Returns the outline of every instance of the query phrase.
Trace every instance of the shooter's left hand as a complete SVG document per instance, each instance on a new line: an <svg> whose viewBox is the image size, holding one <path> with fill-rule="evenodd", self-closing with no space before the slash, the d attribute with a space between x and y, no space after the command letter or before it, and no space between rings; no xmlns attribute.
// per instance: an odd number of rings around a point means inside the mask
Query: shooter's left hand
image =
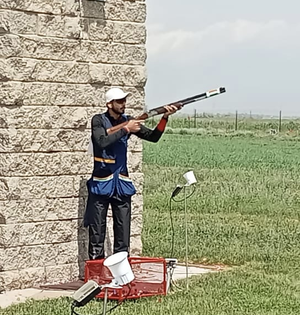
<svg viewBox="0 0 300 315"><path fill-rule="evenodd" d="M168 105L164 106L164 107L166 111L163 116L165 118L169 118L167 117L173 114L182 108L182 106Z"/></svg>

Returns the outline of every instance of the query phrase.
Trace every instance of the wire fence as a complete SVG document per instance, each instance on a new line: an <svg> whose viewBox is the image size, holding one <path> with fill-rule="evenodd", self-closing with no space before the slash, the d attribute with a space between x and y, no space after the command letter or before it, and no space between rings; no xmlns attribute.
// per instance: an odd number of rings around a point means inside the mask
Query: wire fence
<svg viewBox="0 0 300 315"><path fill-rule="evenodd" d="M271 133L290 132L296 132L300 131L300 118L284 117L281 110L276 116L264 116L260 115L239 113L238 111L232 114L218 114L200 113L195 111L193 115L171 116L169 118L168 127L174 129L192 129L190 128L199 129L220 129L228 131L236 131L240 130L255 131L266 131ZM146 123L150 127L154 128L160 118L153 117Z"/></svg>

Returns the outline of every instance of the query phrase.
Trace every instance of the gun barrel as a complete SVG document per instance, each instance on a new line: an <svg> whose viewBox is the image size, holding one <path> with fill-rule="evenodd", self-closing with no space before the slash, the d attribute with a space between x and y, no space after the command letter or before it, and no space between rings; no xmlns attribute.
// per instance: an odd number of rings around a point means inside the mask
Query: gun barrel
<svg viewBox="0 0 300 315"><path fill-rule="evenodd" d="M210 90L201 94L197 95L181 100L183 101L178 101L184 105L204 99L221 94L221 93L225 93L226 91L225 87L221 87L216 89Z"/></svg>
<svg viewBox="0 0 300 315"><path fill-rule="evenodd" d="M227 92L226 91L225 87L221 87L216 89L215 89L190 97L180 100L179 101L170 103L163 106L158 107L155 108L148 111L140 116L139 115L139 119L146 119L157 115L166 112L164 108L164 106L168 105L182 106L208 98L223 93Z"/></svg>

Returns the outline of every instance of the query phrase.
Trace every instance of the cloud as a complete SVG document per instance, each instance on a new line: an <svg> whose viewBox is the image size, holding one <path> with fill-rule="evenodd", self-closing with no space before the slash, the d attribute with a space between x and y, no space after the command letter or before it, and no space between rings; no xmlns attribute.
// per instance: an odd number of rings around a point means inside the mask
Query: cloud
<svg viewBox="0 0 300 315"><path fill-rule="evenodd" d="M270 21L266 23L260 23L242 20L239 20L234 23L228 27L228 30L231 31L232 39L233 41L238 42L250 41L254 39L262 38L271 39L276 39L278 32L286 31L289 28L285 21L281 20L276 20Z"/></svg>
<svg viewBox="0 0 300 315"><path fill-rule="evenodd" d="M166 30L163 25L148 25L148 32L147 48L149 56L153 56L167 52L185 52L192 49L196 49L201 54L209 53L217 48L222 50L231 45L248 44L273 45L278 46L293 42L293 38L299 38L300 34L300 29L299 25L292 26L283 20L272 20L265 22L259 22L244 20L240 19L232 22L225 21L216 23L199 30L188 30L184 29Z"/></svg>

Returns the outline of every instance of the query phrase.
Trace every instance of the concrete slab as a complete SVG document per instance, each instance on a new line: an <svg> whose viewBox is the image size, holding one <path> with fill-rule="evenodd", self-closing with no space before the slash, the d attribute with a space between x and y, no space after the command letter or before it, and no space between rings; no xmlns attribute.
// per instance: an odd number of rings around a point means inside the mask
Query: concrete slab
<svg viewBox="0 0 300 315"><path fill-rule="evenodd" d="M74 291L65 291L59 290L61 291L44 290L36 289L28 288L30 289L16 290L4 292L0 294L0 308L5 308L13 304L16 304L24 302L28 299L38 299L36 300L51 298L57 298L63 296L70 296L72 295Z"/></svg>
<svg viewBox="0 0 300 315"><path fill-rule="evenodd" d="M29 288L30 289L16 290L0 293L0 308L5 308L11 305L24 302L28 299L36 299L38 300L52 298L56 298L64 296L72 296L75 291L73 290L43 290L39 289ZM188 266L188 277L193 276L204 274L209 272L218 271L213 268L205 268L197 266ZM186 266L184 265L177 264L175 268L173 273L172 280L174 281L186 278Z"/></svg>
<svg viewBox="0 0 300 315"><path fill-rule="evenodd" d="M178 280L186 278L187 274L188 276L188 277L200 275L205 274L210 272L214 272L217 271L213 269L200 267L196 266L188 266L188 272L186 272L186 266L184 265L177 265L174 271L172 278L174 280Z"/></svg>

